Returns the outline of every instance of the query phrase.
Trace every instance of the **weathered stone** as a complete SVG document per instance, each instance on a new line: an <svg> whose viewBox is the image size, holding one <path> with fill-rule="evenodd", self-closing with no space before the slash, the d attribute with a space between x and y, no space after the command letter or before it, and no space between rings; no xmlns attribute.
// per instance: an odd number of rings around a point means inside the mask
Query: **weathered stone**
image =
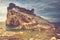
<svg viewBox="0 0 60 40"><path fill-rule="evenodd" d="M54 36L55 36L54 32L55 33L55 28L54 28L54 25L50 23L49 21L46 20L46 19L44 19L38 16L37 16L34 14L34 9L30 10L17 6L14 4L10 4L8 8L7 20L6 20L6 26L7 26L7 28L10 28L11 30L17 29L18 30L19 29L19 30L30 30L31 31L31 30L34 30L36 33L33 33L33 36L32 36L34 38L34 40L48 40ZM21 36L21 38L23 38L23 40L25 40L25 39L28 40L29 38L27 39L27 35L30 33L28 31L26 35L24 35L24 37L23 36L21 33L17 33L17 34L16 33L12 35L14 37L14 36L20 35ZM38 34L38 37L36 37L36 34ZM30 39L30 40L33 40L33 39ZM13 5L13 7L11 7ZM29 36L30 37L30 35ZM24 39L24 38L26 38ZM13 33L13 32L12 32ZM20 35L21 34L21 35ZM19 36L18 37L19 37ZM44 37L44 38L43 37ZM11 39L10 39L11 40ZM22 40L22 39L21 40Z"/></svg>
<svg viewBox="0 0 60 40"><path fill-rule="evenodd" d="M6 26L14 28L12 27L22 27L19 29L34 29L32 30L36 29L40 30L41 27L44 27L48 29L49 26L49 28L53 27L52 24L49 23L49 22L42 18L37 16L34 16L34 9L30 10L20 7L19 7L12 3L10 3L8 9L7 19L6 22ZM11 9L10 10L10 8L11 8ZM32 11L33 11L33 12L32 13Z"/></svg>

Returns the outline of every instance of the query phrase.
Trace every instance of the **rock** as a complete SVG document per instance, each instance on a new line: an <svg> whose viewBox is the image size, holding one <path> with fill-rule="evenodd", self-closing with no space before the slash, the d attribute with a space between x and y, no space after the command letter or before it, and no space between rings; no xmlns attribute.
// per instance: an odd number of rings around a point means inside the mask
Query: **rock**
<svg viewBox="0 0 60 40"><path fill-rule="evenodd" d="M30 40L34 40L34 38L30 38Z"/></svg>
<svg viewBox="0 0 60 40"><path fill-rule="evenodd" d="M55 28L54 27L51 23L44 19L38 16L34 15L33 16L34 12L31 12L35 10L34 9L30 10L14 5L16 4L11 3L10 2L8 9L7 19L6 22L6 26L12 28L10 27L14 28L17 27L15 28L19 27L18 28L20 27L20 29L34 29L32 30L36 29L40 30L40 28L44 29L42 28L46 29L50 29L51 27ZM11 10L10 8L11 6ZM29 13L29 11L30 11L30 12Z"/></svg>
<svg viewBox="0 0 60 40"><path fill-rule="evenodd" d="M50 40L57 40L56 37L52 37Z"/></svg>
<svg viewBox="0 0 60 40"><path fill-rule="evenodd" d="M5 32L7 32L5 31L7 30L2 27L0 27L0 36Z"/></svg>
<svg viewBox="0 0 60 40"><path fill-rule="evenodd" d="M9 7L8 7L8 10L7 9L8 13L7 13L6 26L7 26L7 30L8 28L12 30L16 29L17 30L19 29L19 30L31 30L37 32L39 34L39 38L40 38L40 35L43 35L41 38L41 39L36 38L35 40L37 40L37 39L39 40L49 40L50 38L55 35L55 28L54 28L54 25L50 23L49 21L47 21L46 19L44 19L34 14L34 9L30 10L15 5L16 4L10 3ZM22 32L17 35L20 35L20 34L22 35L22 34L25 34ZM33 39L30 39L30 40L33 40ZM39 34L40 32L41 34ZM43 39L42 37L44 37ZM26 36L27 34L25 35ZM44 35L46 35L44 36ZM12 7L11 7L12 6ZM36 34L35 34L36 35ZM25 38L25 37L24 38ZM35 37L34 37L35 38ZM26 40L27 40L27 39Z"/></svg>

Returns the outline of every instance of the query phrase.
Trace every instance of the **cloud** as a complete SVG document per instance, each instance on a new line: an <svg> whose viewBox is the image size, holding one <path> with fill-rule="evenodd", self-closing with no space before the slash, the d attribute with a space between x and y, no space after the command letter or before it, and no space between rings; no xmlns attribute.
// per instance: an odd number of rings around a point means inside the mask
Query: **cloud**
<svg viewBox="0 0 60 40"><path fill-rule="evenodd" d="M7 13L7 10L6 6L1 6L0 4L0 13Z"/></svg>
<svg viewBox="0 0 60 40"><path fill-rule="evenodd" d="M40 16L43 18L51 22L59 22L60 20L60 18L55 18L54 16L54 18L46 16ZM57 19L58 19L58 20L57 21Z"/></svg>
<svg viewBox="0 0 60 40"><path fill-rule="evenodd" d="M59 21L60 23L59 18L60 20L59 16L60 18L60 0L3 0L5 1L1 0L0 3L0 14L1 18L0 19L2 18L2 20L4 20L3 17L6 17L7 12L7 8L9 4L10 2L11 4L11 2L16 4L17 5L21 7L23 7L27 9L31 9L34 8L35 10L35 14L40 16L44 16L42 17L52 22L53 22L57 21L55 22ZM3 10L3 11L2 12L2 10ZM2 16L3 15L5 16ZM51 19L52 19L52 20L51 21Z"/></svg>
<svg viewBox="0 0 60 40"><path fill-rule="evenodd" d="M39 15L44 17L46 19L53 22L60 22L59 20L60 18L60 1L58 0L52 0L54 1L51 0L49 3L45 0L47 3L48 4L44 3L47 4L40 9L38 8L39 9L38 12ZM52 19L52 20L51 21L51 19Z"/></svg>
<svg viewBox="0 0 60 40"><path fill-rule="evenodd" d="M6 20L6 16L0 16L0 22L5 22Z"/></svg>

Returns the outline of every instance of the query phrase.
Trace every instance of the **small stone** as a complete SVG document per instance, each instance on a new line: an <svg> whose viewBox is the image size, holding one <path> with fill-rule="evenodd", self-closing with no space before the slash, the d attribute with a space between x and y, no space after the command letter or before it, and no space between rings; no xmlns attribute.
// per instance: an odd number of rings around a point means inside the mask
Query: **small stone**
<svg viewBox="0 0 60 40"><path fill-rule="evenodd" d="M30 38L30 40L34 40L34 38Z"/></svg>
<svg viewBox="0 0 60 40"><path fill-rule="evenodd" d="M50 40L57 40L56 37L52 37Z"/></svg>

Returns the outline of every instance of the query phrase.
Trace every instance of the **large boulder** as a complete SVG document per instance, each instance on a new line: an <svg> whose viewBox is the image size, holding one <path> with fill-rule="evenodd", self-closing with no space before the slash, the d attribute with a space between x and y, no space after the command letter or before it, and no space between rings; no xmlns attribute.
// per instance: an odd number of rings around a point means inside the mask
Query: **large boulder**
<svg viewBox="0 0 60 40"><path fill-rule="evenodd" d="M6 26L14 28L13 27L15 28L20 27L20 29L40 29L41 27L44 28L48 29L49 28L54 27L51 23L44 19L40 17L35 15L34 13L34 9L30 10L14 5L16 4L10 3L8 9L7 19L6 22ZM32 13L32 11L33 11L33 12Z"/></svg>
<svg viewBox="0 0 60 40"><path fill-rule="evenodd" d="M18 30L19 29L19 30L33 30L33 31L36 31L38 34L40 36L42 34L43 36L40 37L45 37L45 40L49 40L50 38L55 36L55 28L54 28L54 25L52 24L48 21L46 19L44 19L41 17L40 16L37 16L34 14L34 9L30 10L15 5L15 4L11 3L7 9L9 9L7 10L9 12L7 13L6 26L7 26L7 29L14 30L14 29L17 29ZM39 39L39 40L44 40L44 38L43 39ZM40 35L39 33L41 33ZM13 5L13 6L12 5ZM12 7L11 6L12 6ZM39 31L39 32L38 31ZM35 35L36 35L36 34ZM45 35L45 36L44 36ZM35 37L34 37L35 38ZM47 38L47 39L46 38ZM35 40L35 39L34 39Z"/></svg>

